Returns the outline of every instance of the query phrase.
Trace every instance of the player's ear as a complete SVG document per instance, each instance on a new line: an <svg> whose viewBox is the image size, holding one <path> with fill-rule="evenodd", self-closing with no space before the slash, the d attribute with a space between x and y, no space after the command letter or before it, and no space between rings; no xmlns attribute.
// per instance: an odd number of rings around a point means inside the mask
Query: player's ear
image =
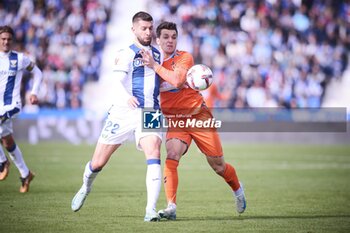
<svg viewBox="0 0 350 233"><path fill-rule="evenodd" d="M158 38L156 38L156 42L159 47L160 45L160 39Z"/></svg>

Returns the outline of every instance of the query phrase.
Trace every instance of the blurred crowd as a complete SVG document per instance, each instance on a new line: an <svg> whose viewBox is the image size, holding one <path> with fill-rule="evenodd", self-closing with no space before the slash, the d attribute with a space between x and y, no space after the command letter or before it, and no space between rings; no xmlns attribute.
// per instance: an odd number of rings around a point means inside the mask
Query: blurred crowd
<svg viewBox="0 0 350 233"><path fill-rule="evenodd" d="M187 50L194 55L195 63L204 63L211 67L215 75L214 84L204 94L210 107L227 107L231 108L254 107L282 107L289 108L320 107L327 83L332 79L340 79L348 65L350 46L350 1L312 0L249 0L245 1L233 0L151 0L148 5L149 12L154 16L156 23L164 20L177 22L180 31L178 43L179 49Z"/></svg>
<svg viewBox="0 0 350 233"><path fill-rule="evenodd" d="M212 68L215 75L214 84L203 93L210 107L226 107L230 108L253 107L320 107L327 83L332 79L340 79L349 62L350 40L350 0L335 1L327 0L251 0L244 1L236 0L149 0L147 10L154 17L156 26L162 20L177 22L179 31L178 49L187 50L194 55L195 63L204 63ZM16 50L22 51L31 56L43 72L43 80L39 96L41 107L58 108L80 108L82 104L82 95L84 86L88 81L98 81L103 48L105 44L107 24L110 18L113 1L109 0L1 0L0 5L0 25L12 25L16 34ZM28 73L23 78L24 85L23 92L24 96L32 86Z"/></svg>
<svg viewBox="0 0 350 233"><path fill-rule="evenodd" d="M107 0L2 0L0 3L0 25L10 25L15 31L15 50L23 52L30 56L32 60L36 62L43 72L43 80L39 94L40 107L55 108L59 109L68 108L80 108L82 105L82 95L84 84L88 81L94 81L98 80L103 48L106 40L106 27L110 17L113 1ZM31 88L30 74L25 74L23 78L24 85L22 91L24 98L23 103L26 103L26 96Z"/></svg>

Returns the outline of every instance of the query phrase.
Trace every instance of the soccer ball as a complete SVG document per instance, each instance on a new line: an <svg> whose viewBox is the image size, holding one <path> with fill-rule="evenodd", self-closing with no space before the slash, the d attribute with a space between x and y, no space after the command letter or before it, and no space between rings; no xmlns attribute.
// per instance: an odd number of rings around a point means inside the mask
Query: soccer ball
<svg viewBox="0 0 350 233"><path fill-rule="evenodd" d="M188 71L186 77L188 86L197 91L201 91L206 89L212 84L213 80L213 74L210 68L207 66L203 64L199 64L192 66Z"/></svg>

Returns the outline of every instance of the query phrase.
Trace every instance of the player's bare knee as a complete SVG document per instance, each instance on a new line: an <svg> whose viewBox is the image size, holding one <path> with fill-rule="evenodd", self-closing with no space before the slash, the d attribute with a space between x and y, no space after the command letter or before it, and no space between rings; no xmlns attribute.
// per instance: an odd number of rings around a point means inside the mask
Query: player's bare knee
<svg viewBox="0 0 350 233"><path fill-rule="evenodd" d="M211 166L212 168L218 175L223 176L225 170L225 166L224 166L220 164L212 164Z"/></svg>
<svg viewBox="0 0 350 233"><path fill-rule="evenodd" d="M160 153L161 141L157 136L149 136L140 139L140 145L144 152L146 156L156 157L160 157Z"/></svg>
<svg viewBox="0 0 350 233"><path fill-rule="evenodd" d="M11 134L9 135L8 135L2 138L2 143L5 148L9 151L10 150L14 147L15 143L14 139Z"/></svg>
<svg viewBox="0 0 350 233"><path fill-rule="evenodd" d="M181 156L181 155L178 151L170 149L171 150L167 150L167 159L170 159L179 161L179 160Z"/></svg>
<svg viewBox="0 0 350 233"><path fill-rule="evenodd" d="M167 141L166 146L167 155L167 159L170 159L179 161L181 157L187 150L187 144L177 139L171 139Z"/></svg>
<svg viewBox="0 0 350 233"><path fill-rule="evenodd" d="M158 146L154 145L155 146L146 147L143 149L146 156L154 158L159 158L160 156L160 148Z"/></svg>
<svg viewBox="0 0 350 233"><path fill-rule="evenodd" d="M222 157L223 156L207 156L207 160L209 164L212 168L218 175L223 176L225 170L225 166L226 166L224 161Z"/></svg>

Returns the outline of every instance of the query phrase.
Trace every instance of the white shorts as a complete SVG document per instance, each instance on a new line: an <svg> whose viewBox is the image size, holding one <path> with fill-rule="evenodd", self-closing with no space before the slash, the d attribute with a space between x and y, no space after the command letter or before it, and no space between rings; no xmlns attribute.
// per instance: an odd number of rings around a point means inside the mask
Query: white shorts
<svg viewBox="0 0 350 233"><path fill-rule="evenodd" d="M153 135L157 136L162 140L162 132L142 132L143 122L142 109L140 108L133 109L126 107L113 106L110 110L107 118L101 132L98 142L104 144L108 144L112 145L125 143L127 140L135 138L135 141L137 149L142 150L139 143L140 139L144 137L149 135Z"/></svg>
<svg viewBox="0 0 350 233"><path fill-rule="evenodd" d="M4 137L13 133L13 128L12 119L9 119L4 122L5 123L0 124L0 138Z"/></svg>

